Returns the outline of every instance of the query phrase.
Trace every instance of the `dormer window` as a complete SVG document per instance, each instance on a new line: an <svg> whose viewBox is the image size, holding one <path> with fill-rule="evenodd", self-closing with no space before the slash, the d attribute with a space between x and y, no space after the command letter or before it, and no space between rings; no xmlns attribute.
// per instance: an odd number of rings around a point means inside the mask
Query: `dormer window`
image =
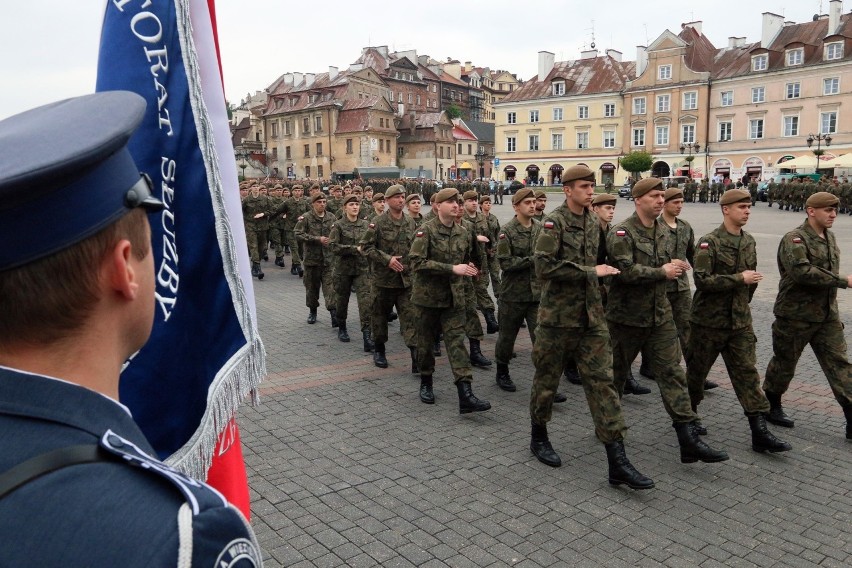
<svg viewBox="0 0 852 568"><path fill-rule="evenodd" d="M768 56L765 54L752 57L752 71L766 71L768 64Z"/></svg>
<svg viewBox="0 0 852 568"><path fill-rule="evenodd" d="M835 43L830 43L825 46L825 60L838 60L843 58L843 42L833 42Z"/></svg>
<svg viewBox="0 0 852 568"><path fill-rule="evenodd" d="M786 53L786 58L787 66L792 66L801 65L803 62L803 48L798 48L796 49L788 50Z"/></svg>
<svg viewBox="0 0 852 568"><path fill-rule="evenodd" d="M555 96L560 96L565 94L565 81L554 81L552 84L552 94Z"/></svg>
<svg viewBox="0 0 852 568"><path fill-rule="evenodd" d="M672 77L672 65L662 65L658 66L658 80L670 80Z"/></svg>

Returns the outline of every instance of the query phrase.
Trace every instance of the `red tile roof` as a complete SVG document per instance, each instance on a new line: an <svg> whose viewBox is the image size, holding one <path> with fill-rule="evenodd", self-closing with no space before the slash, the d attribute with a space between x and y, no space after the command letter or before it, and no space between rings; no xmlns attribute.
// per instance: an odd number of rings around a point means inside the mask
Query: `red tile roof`
<svg viewBox="0 0 852 568"><path fill-rule="evenodd" d="M501 102L508 102L555 97L552 93L551 83L553 79L561 78L565 80L565 96L596 94L612 92L616 93L622 90L626 81L635 78L636 62L620 62L607 55L593 58L557 62L544 81L539 81L536 75L504 98Z"/></svg>

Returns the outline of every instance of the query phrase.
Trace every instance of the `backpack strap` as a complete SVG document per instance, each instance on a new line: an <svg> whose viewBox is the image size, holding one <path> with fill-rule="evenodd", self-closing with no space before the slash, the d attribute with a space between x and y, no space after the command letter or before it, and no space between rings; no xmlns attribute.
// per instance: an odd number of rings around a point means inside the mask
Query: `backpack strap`
<svg viewBox="0 0 852 568"><path fill-rule="evenodd" d="M96 444L89 444L64 447L40 454L0 474L0 499L24 485L42 476L67 467L89 463L113 461L109 456L110 454L104 451Z"/></svg>

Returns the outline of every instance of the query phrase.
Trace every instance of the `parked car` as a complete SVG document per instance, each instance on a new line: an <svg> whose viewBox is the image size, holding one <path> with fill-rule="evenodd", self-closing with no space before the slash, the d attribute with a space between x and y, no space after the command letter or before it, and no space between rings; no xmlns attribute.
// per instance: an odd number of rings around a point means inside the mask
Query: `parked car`
<svg viewBox="0 0 852 568"><path fill-rule="evenodd" d="M630 181L624 183L624 185L618 189L618 196L623 198L632 199L632 195Z"/></svg>
<svg viewBox="0 0 852 568"><path fill-rule="evenodd" d="M767 202L768 181L760 183L758 187L757 193L757 197L759 201L763 202Z"/></svg>
<svg viewBox="0 0 852 568"><path fill-rule="evenodd" d="M690 181L690 178L686 176L671 176L667 177L661 178L663 182L665 188L673 187L677 183L677 187L681 187L686 183Z"/></svg>

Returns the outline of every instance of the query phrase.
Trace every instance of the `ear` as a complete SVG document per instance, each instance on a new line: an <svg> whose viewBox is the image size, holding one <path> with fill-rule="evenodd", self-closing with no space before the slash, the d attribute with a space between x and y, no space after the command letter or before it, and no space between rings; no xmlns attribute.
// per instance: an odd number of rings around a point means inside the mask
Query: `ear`
<svg viewBox="0 0 852 568"><path fill-rule="evenodd" d="M131 300L136 299L139 289L138 276L133 267L133 252L131 242L126 239L121 239L114 247L109 257L110 283L115 292L126 299Z"/></svg>

